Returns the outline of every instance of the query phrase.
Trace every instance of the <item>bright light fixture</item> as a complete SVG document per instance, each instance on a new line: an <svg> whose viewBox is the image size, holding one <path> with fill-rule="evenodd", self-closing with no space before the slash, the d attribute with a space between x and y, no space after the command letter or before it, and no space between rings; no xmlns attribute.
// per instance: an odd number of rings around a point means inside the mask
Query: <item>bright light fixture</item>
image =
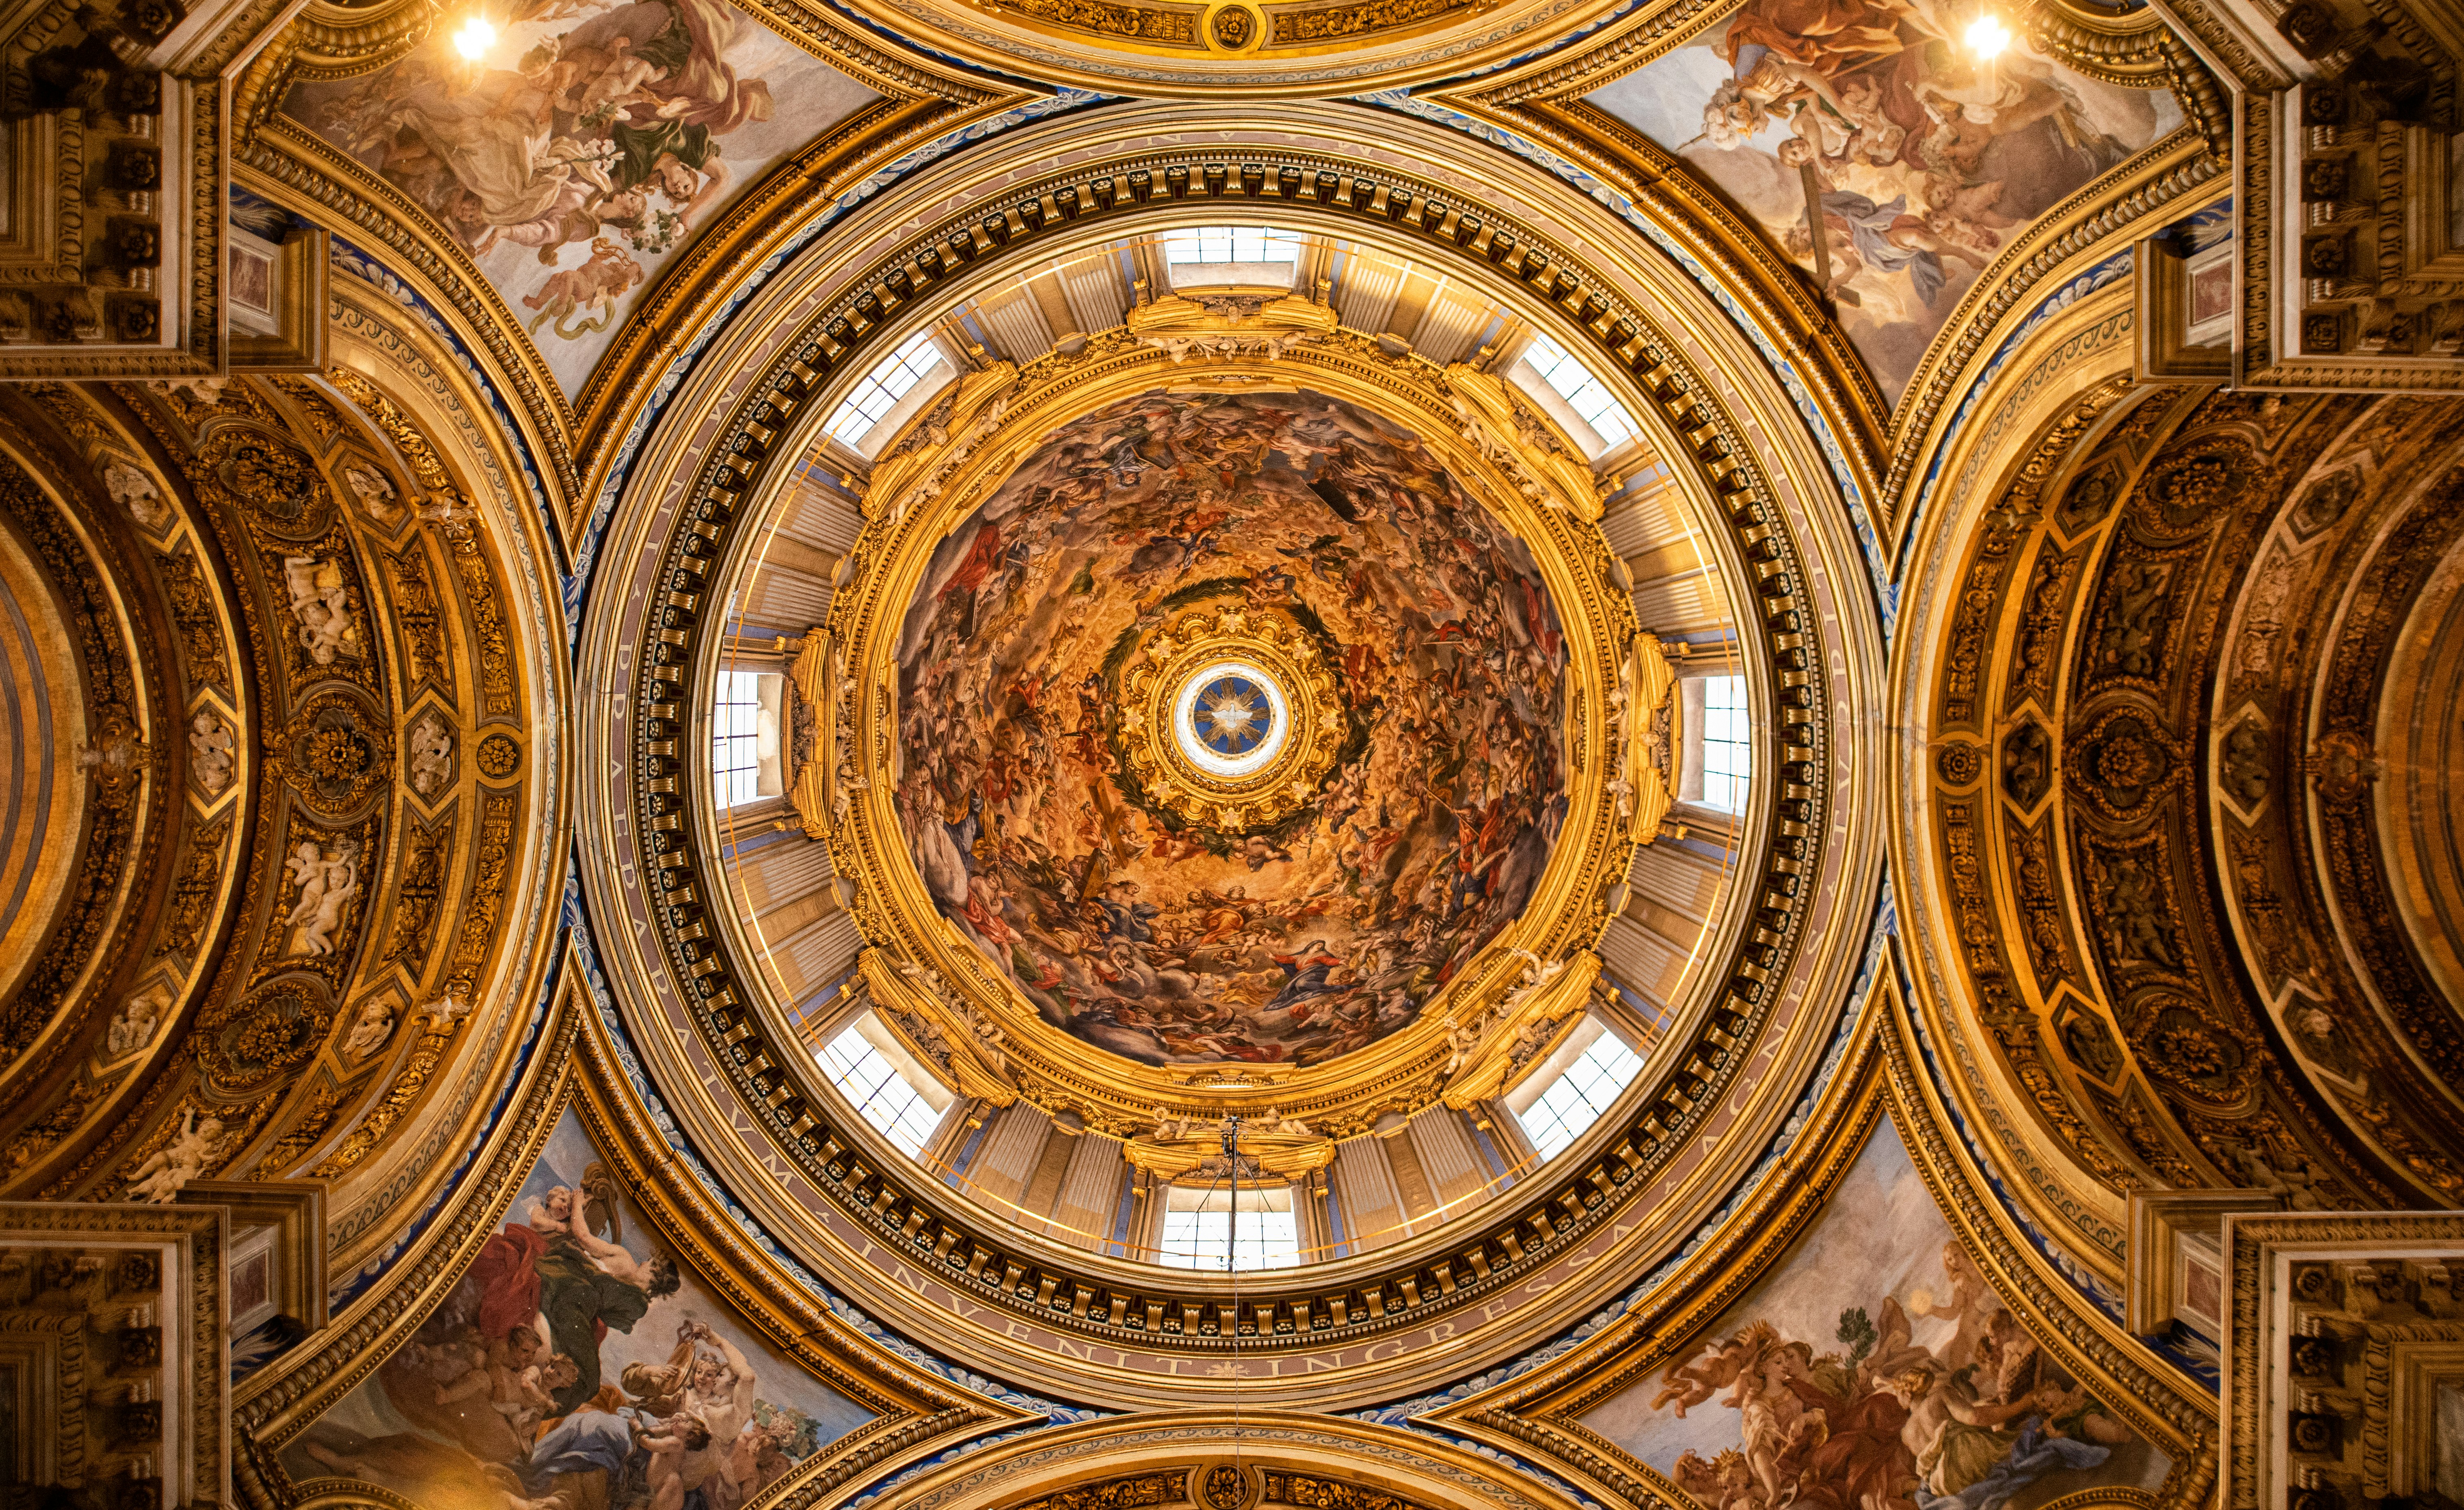
<svg viewBox="0 0 2464 1510"><path fill-rule="evenodd" d="M454 33L452 39L455 49L464 58L474 61L483 57L493 47L496 39L496 29L483 17L474 14Z"/></svg>
<svg viewBox="0 0 2464 1510"><path fill-rule="evenodd" d="M2011 33L1999 20L1990 14L1979 16L1967 30L1966 38L1969 46L1980 58L1990 61L2008 46L2011 40Z"/></svg>

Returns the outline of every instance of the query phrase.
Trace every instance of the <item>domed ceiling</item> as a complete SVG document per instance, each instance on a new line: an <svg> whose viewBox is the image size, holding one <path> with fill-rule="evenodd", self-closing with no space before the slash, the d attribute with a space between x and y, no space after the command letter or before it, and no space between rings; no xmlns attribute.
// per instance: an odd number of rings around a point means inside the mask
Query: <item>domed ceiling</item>
<svg viewBox="0 0 2464 1510"><path fill-rule="evenodd" d="M942 543L923 576L898 647L901 823L936 907L1055 1025L1095 1047L1152 1064L1241 1061L1314 1065L1392 1034L1523 910L1562 821L1564 633L1529 551L1461 490L1414 436L1322 393L1177 394L1165 389L1111 405L1054 432Z"/></svg>
<svg viewBox="0 0 2464 1510"><path fill-rule="evenodd" d="M1858 0L609 0L82 6L21 7L0 131L23 179L4 264L0 439L1 735L0 1142L8 1304L33 1360L114 1359L106 1386L27 1396L29 1458L77 1503L749 1510L1585 1510L1593 1505L2355 1506L2415 1495L2433 1424L2391 1379L2464 1335L2453 716L2464 682L2464 236L2452 222L2454 17L2400 0L1940 5Z"/></svg>

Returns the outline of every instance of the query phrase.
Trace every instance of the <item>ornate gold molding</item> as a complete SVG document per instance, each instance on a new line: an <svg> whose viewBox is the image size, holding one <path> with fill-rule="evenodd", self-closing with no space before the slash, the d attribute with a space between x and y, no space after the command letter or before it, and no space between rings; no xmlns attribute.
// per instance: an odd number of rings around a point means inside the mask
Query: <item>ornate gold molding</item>
<svg viewBox="0 0 2464 1510"><path fill-rule="evenodd" d="M1184 1078L1084 1051L1057 1032L941 920L925 891L895 812L895 646L916 579L935 543L997 488L1035 441L1072 418L1166 385L1240 391L1261 376L1358 405L1419 436L1463 488L1534 552L1568 634L1570 683L1609 686L1629 661L1637 633L1630 603L1607 585L1609 551L1595 523L1598 489L1554 427L1523 406L1509 441L1481 416L1507 406L1500 383L1485 374L1385 355L1364 337L1322 334L1333 312L1292 298L1304 315L1297 346L1265 332L1293 317L1274 311L1222 313L1181 299L1145 327L1036 362L982 409L1001 416L988 434L970 425L899 452L888 479L876 474L867 495L868 524L833 600L828 634L861 696L842 700L844 750L854 751L851 814L829 832L837 872L856 888L850 909L870 943L936 983L936 992L900 991L900 1005L931 1015L945 1040L975 1041L989 1019L1004 1046L1005 1078L1046 1110L1077 1112L1090 1127L1126 1137L1144 1127L1156 1104L1187 1104ZM1128 707L1130 768L1164 804L1230 831L1250 829L1289 800L1287 786L1327 767L1345 736L1314 640L1276 616L1199 605L1148 635L1123 673ZM1222 1099L1224 1107L1254 1114L1273 1104L1344 1137L1388 1111L1411 1112L1436 1099L1446 1078L1447 1025L1479 1022L1521 973L1517 955L1550 968L1586 949L1605 920L1595 898L1628 866L1636 828L1609 789L1608 728L1578 721L1567 731L1570 811L1551 864L1518 923L1465 968L1413 1026L1328 1066L1276 1071L1270 1087ZM1154 746L1174 716L1166 703L1196 669L1237 648L1287 678L1292 725L1288 757L1227 787ZM1230 346L1177 343L1227 332ZM1482 1039L1502 1055L1513 1031Z"/></svg>

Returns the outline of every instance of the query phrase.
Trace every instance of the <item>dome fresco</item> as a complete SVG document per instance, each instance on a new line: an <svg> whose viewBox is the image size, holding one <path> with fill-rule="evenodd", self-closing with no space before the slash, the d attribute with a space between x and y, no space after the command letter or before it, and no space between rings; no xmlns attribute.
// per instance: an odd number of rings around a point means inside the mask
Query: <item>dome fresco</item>
<svg viewBox="0 0 2464 1510"><path fill-rule="evenodd" d="M1563 632L1531 557L1406 433L1334 399L1307 392L1251 396L1148 394L1085 417L1047 439L939 548L909 610L899 654L900 820L935 906L1054 1024L1088 1043L1148 1063L1320 1063L1397 1031L1523 908L1562 820ZM1154 757L1151 722L1193 721L1199 755L1274 753L1272 785L1211 789L1243 777ZM1254 711L1237 729L1194 721L1235 702ZM1310 731L1273 728L1285 704Z"/></svg>

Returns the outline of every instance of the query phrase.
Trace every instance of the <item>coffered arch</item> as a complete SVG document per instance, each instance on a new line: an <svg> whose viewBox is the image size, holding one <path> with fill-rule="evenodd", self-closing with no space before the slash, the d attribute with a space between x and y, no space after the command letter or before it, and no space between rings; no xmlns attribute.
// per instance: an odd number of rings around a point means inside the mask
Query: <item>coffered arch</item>
<svg viewBox="0 0 2464 1510"><path fill-rule="evenodd" d="M1899 767L1911 791L1897 836L1931 1021L1950 1051L1947 1077L2015 1175L2012 1189L2037 1216L2075 1235L2079 1258L2119 1293L2134 1270L2132 1200L2169 1189L2253 1189L2258 1201L2310 1211L2453 1200L2452 1078L2435 1064L2448 1009L2422 972L2437 932L2412 933L2433 890L2407 866L2418 799L2376 792L2378 744L2419 737L2381 709L2396 624L2432 606L2456 456L2453 419L2435 403L2239 395L2200 385L2133 383L2121 339L2131 311L2110 298L2084 303L2031 344L1978 410L1972 449L1950 461L1920 550L1898 674L1912 724Z"/></svg>
<svg viewBox="0 0 2464 1510"><path fill-rule="evenodd" d="M559 604L540 520L461 376L381 302L343 292L328 371L269 378L15 389L8 422L21 521L76 519L115 553L54 578L107 585L137 612L99 695L55 700L58 717L83 724L78 779L98 781L92 815L160 822L159 837L88 821L84 871L136 887L51 921L54 947L82 953L85 933L124 932L86 972L14 999L49 1014L12 1063L7 1177L23 1195L126 1199L168 1165L189 1179L313 1180L326 1187L336 1256L381 1275L404 1214L451 1193L465 1170L441 1154L503 1110L484 1088L519 1070L536 1043L524 1022L552 958L539 942L559 890L562 774L553 711L563 703ZM167 705L147 708L136 684L157 675Z"/></svg>

